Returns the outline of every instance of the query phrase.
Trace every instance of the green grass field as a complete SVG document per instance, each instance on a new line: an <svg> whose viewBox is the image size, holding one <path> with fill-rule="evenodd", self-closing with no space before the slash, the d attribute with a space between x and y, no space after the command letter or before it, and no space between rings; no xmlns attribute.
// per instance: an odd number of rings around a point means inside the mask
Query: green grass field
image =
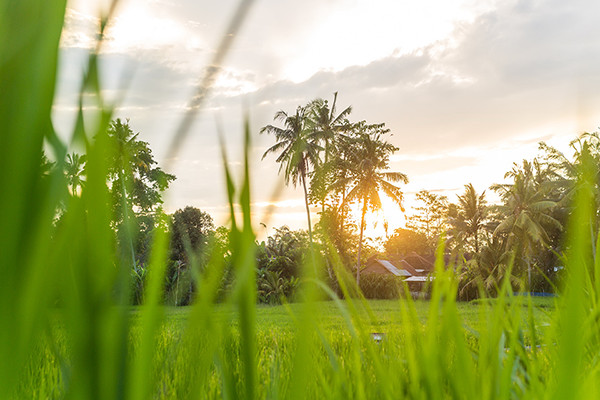
<svg viewBox="0 0 600 400"><path fill-rule="evenodd" d="M363 321L367 330L375 332L397 331L402 329L400 300L368 300L367 304L372 313L368 313L364 308L357 313ZM303 306L301 303L273 306L267 305L257 305L257 332L276 330L294 329L294 321ZM337 304L331 301L325 301L316 303L319 313L315 317L319 325L323 330L338 333L348 331L348 326ZM480 313L486 309L485 304L493 303L493 299L485 301L461 302L457 303L459 314L465 326L472 329L477 329L482 322ZM547 297L532 298L535 320L540 324L548 323L555 308L555 298ZM174 307L167 310L167 323L175 325L184 324L188 317L191 307ZM415 301L414 304L419 320L425 324L429 309L430 301ZM514 298L514 302L521 302L523 307L528 307L525 298ZM221 306L216 308L216 313L225 313Z"/></svg>
<svg viewBox="0 0 600 400"><path fill-rule="evenodd" d="M257 397L267 398L292 395L288 391L293 379L294 359L302 339L308 337L314 339L308 346L313 369L309 373L313 378L307 388L306 394L317 395L331 390L338 394L350 395L361 388L354 388L352 374L358 371L369 372L368 380L374 383L378 382L377 369L384 368L386 372L404 370L409 354L404 347L412 333L425 337L431 305L429 301L410 302L414 307L416 321L408 325L402 312L404 300L373 300L362 302L349 321L346 303L323 301L312 304L318 313L311 317L311 333L299 338L297 332L302 331L301 321L306 305L299 303L277 306L256 306ZM191 344L185 334L193 311L192 307L167 308L154 351L153 386L150 390L154 398L189 398L194 378L201 381L202 371L190 371L189 359L205 354L206 348L217 350L202 391L208 397L225 397L222 362L229 363L231 378L239 379L239 315L224 305L218 305L210 312L221 329L219 338L196 333L202 339ZM17 398L62 398L64 385L69 383L61 361L68 350L59 322L55 331L63 343L62 350L41 345L39 356L31 365L27 379L20 386ZM457 303L458 317L465 328L466 342L475 350L478 346L476 334L486 323L495 301L490 300L485 302ZM555 300L551 298L534 298L533 303L533 317L541 335L552 320L555 308ZM130 309L132 323L129 344L135 352L139 345L140 318L143 314L143 308ZM514 298L507 308L528 311L527 298ZM399 376L398 382L372 386L365 394L375 394L388 385L395 387L405 379ZM377 344L369 337L372 332L385 333L383 341ZM356 335L356 326L361 326L366 336ZM330 378L333 382L319 380L318 376ZM530 335L526 335L524 344L530 343ZM232 386L240 390L239 381ZM372 351L375 356L367 357ZM357 367L356 362L365 364Z"/></svg>

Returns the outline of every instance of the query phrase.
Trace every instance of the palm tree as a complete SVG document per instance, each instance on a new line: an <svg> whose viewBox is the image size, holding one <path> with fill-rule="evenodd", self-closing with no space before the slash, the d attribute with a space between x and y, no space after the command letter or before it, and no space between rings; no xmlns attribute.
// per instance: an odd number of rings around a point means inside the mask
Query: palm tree
<svg viewBox="0 0 600 400"><path fill-rule="evenodd" d="M175 176L167 173L157 166L148 143L137 139L139 134L133 132L127 120L116 119L110 123L107 132L110 148L108 164L108 179L113 205L113 223L118 229L121 244L129 249L132 266L136 264L134 245L134 238L139 232L139 227L134 217L154 212L162 203L161 193L168 188L170 182L175 179Z"/></svg>
<svg viewBox="0 0 600 400"><path fill-rule="evenodd" d="M161 193L168 188L170 182L175 179L174 175L168 174L158 167L148 143L138 139L140 133L134 133L130 126L128 119L124 122L116 118L109 126L108 132L111 148L109 167L109 178L115 207L119 208L124 204L137 207L143 212L151 212L162 203Z"/></svg>
<svg viewBox="0 0 600 400"><path fill-rule="evenodd" d="M40 165L39 169L41 177L48 177L52 171L55 166L56 163L50 161L43 150L42 150L40 158Z"/></svg>
<svg viewBox="0 0 600 400"><path fill-rule="evenodd" d="M528 286L531 291L531 259L535 252L537 246L546 246L550 243L549 229L561 230L563 225L550 214L558 203L547 199L546 194L539 182L527 169L527 164L525 164L522 170L515 169L506 175L514 178L514 184L495 185L491 188L500 193L504 203L498 207L501 213L507 217L494 230L494 235L503 234L507 235L507 248L517 248L522 258L526 265L528 274Z"/></svg>
<svg viewBox="0 0 600 400"><path fill-rule="evenodd" d="M308 225L309 239L312 244L312 231L307 187L306 182L308 176L311 168L318 164L319 156L319 151L323 149L318 145L316 134L307 127L307 111L306 107L298 107L294 115L288 115L285 111L279 110L274 117L274 121L281 121L285 127L282 128L271 125L267 125L260 130L261 133L265 132L274 134L277 142L276 144L266 150L262 158L264 159L269 153L279 153L276 162L280 163L279 173L283 170L286 185L291 182L295 188L299 182L303 186Z"/></svg>
<svg viewBox="0 0 600 400"><path fill-rule="evenodd" d="M488 211L487 206L487 202L485 199L485 190L480 194L478 194L471 183L465 185L465 190L464 194L458 196L458 205L454 208L449 208L449 221L453 228L452 230L456 239L460 239L463 235L467 239L471 238L473 243L475 254L479 254L479 235L484 226Z"/></svg>
<svg viewBox="0 0 600 400"><path fill-rule="evenodd" d="M459 274L459 293L460 297L467 300L476 295L479 288L483 289L487 296L495 296L502 285L502 281L506 276L511 260L511 254L507 252L503 237L493 236L487 237L486 243L482 246L481 250L477 258L473 258L465 262ZM513 287L518 286L521 282L518 278L511 274L508 278Z"/></svg>
<svg viewBox="0 0 600 400"><path fill-rule="evenodd" d="M315 174L311 187L311 191L315 191L315 186L322 191L320 194L324 200L326 196L333 196L336 204L333 208L333 211L339 214L338 222L341 235L346 227L345 217L348 206L346 199L349 187L353 181L353 170L356 169L357 162L356 157L356 140L352 136L339 136L333 147L334 151L330 153L328 162L321 164ZM318 185L314 185L314 181L319 175L328 180L327 185ZM318 196L313 197L318 198Z"/></svg>
<svg viewBox="0 0 600 400"><path fill-rule="evenodd" d="M347 107L336 116L336 105L338 92L335 92L333 102L330 109L328 101L319 98L312 101L307 107L309 111L308 116L312 127L320 140L324 145L324 160L326 164L329 159L333 145L337 140L338 136L342 134L350 128L348 117L352 110L351 106Z"/></svg>
<svg viewBox="0 0 600 400"><path fill-rule="evenodd" d="M74 152L67 155L65 163L65 174L67 182L71 189L71 193L74 197L77 194L78 188L83 187L84 181L83 176L85 168L86 159L86 155L80 155Z"/></svg>
<svg viewBox="0 0 600 400"><path fill-rule="evenodd" d="M357 258L356 277L357 286L360 280L361 255L366 213L368 209L377 209L381 207L380 191L384 193L399 205L403 211L403 192L397 187L388 181L408 183L408 179L405 174L397 172L382 172L389 168L389 155L398 150L394 145L381 140L381 135L390 131L384 128L384 124L372 125L360 124L355 143L355 151L354 156L356 168L353 172L354 180L354 186L347 195L346 200L350 202L355 201L362 205L359 243Z"/></svg>
<svg viewBox="0 0 600 400"><path fill-rule="evenodd" d="M335 174L335 163L333 159L337 156L340 139L344 137L344 133L348 131L352 125L347 119L353 108L349 106L336 115L337 92L335 92L331 108L329 102L320 98L315 99L306 106L308 122L315 135L324 148L324 156L314 173L311 182L311 196L313 201L321 202L323 212L325 208L325 199L332 190L331 185L335 180L332 175Z"/></svg>
<svg viewBox="0 0 600 400"><path fill-rule="evenodd" d="M573 151L572 156L572 160L563 153L551 146L543 142L539 143L539 148L545 153L543 160L546 166L549 180L552 186L553 191L550 196L553 200L557 201L559 206L568 207L571 205L575 191L575 186L584 154L591 156L600 165L600 135L597 131L593 133L584 133L574 140L570 142L570 146ZM600 198L596 198L596 202L600 205ZM596 185L600 185L600 175L599 180Z"/></svg>

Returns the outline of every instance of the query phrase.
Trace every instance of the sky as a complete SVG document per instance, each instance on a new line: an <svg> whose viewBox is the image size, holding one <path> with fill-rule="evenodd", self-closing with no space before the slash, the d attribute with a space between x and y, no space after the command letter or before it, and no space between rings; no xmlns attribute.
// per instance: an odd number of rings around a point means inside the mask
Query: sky
<svg viewBox="0 0 600 400"><path fill-rule="evenodd" d="M155 0L121 0L108 30L101 56L101 82L106 98L116 104L116 116L129 119L131 127L150 145L160 165L168 165L177 178L164 198L168 212L190 205L211 213L217 224L225 224L227 208L218 134L223 133L232 170L241 172L243 122L248 114L252 133L251 159L253 216L260 237L285 224L294 229L307 227L302 188L284 187L274 157L260 158L275 138L258 134L261 127L271 123L277 110L291 111L317 97L330 100L338 92L338 110L352 105L351 120L386 124L393 134L387 139L400 149L391 158L391 170L407 173L410 183L402 185L409 214L417 191L425 189L445 195L453 202L469 182L480 192L503 180L512 163L537 156L537 143L542 140L568 152L568 142L584 131L597 131L600 119L600 2L580 0L501 1L449 0L400 1L396 0L255 0L236 37L204 109L197 115L188 137L175 158L167 161L167 148L239 2L235 1ZM59 74L53 120L58 133L68 142L75 117L76 96L86 57L92 46L103 1L73 0L69 2L61 43ZM391 229L403 225L406 217L388 203L381 212L371 218L369 236L381 235L382 219L387 220Z"/></svg>

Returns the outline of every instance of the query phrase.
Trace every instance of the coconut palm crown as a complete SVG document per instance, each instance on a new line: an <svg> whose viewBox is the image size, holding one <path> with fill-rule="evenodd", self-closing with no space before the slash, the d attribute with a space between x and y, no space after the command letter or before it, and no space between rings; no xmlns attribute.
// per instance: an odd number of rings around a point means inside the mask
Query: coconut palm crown
<svg viewBox="0 0 600 400"><path fill-rule="evenodd" d="M356 168L353 172L353 187L346 197L346 201L359 203L361 207L361 217L359 245L357 259L356 276L357 284L359 284L360 278L361 254L366 212L370 209L374 210L381 208L380 191L392 199L404 211L403 202L404 198L401 189L389 182L399 182L408 183L408 178L406 174L398 172L383 172L389 168L389 155L398 150L398 148L382 139L382 135L390 131L382 124L368 125L364 123L358 123L354 141L355 149L353 156Z"/></svg>
<svg viewBox="0 0 600 400"><path fill-rule="evenodd" d="M272 134L276 137L276 144L267 149L263 155L263 159L271 153L279 153L276 162L280 163L279 174L283 171L286 184L292 183L295 188L299 182L303 186L307 216L309 236L312 243L312 233L307 185L307 178L311 171L319 162L319 153L322 149L318 142L318 137L308 122L306 107L297 107L295 114L289 114L282 110L275 113L274 120L283 122L283 127L268 125L262 128L260 132Z"/></svg>

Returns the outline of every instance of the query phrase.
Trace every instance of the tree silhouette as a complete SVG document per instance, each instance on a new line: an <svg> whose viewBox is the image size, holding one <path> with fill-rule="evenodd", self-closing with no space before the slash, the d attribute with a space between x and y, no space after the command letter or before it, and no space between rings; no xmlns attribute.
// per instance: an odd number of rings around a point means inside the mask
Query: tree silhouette
<svg viewBox="0 0 600 400"><path fill-rule="evenodd" d="M164 172L157 164L148 143L138 139L139 133L134 133L130 127L128 121L117 119L111 123L108 130L109 142L112 148L109 164L109 181L117 222L122 218L122 207L124 202L131 210L143 213L149 213L155 211L156 207L162 204L162 192L167 189L171 181L175 179L174 175Z"/></svg>
<svg viewBox="0 0 600 400"><path fill-rule="evenodd" d="M505 175L514 179L513 184L503 185L494 185L492 188L500 193L504 203L498 207L500 211L505 218L494 231L494 235L505 234L507 238L506 245L508 249L514 248L519 251L522 259L526 265L528 276L528 286L531 291L531 259L535 252L537 246L544 246L550 243L549 230L553 228L558 230L562 230L562 224L551 215L551 211L556 207L557 203L547 199L543 183L532 170L532 164L525 161L522 168L515 166L513 170Z"/></svg>
<svg viewBox="0 0 600 400"><path fill-rule="evenodd" d="M71 193L74 197L78 193L78 189L82 187L85 181L84 176L85 170L86 156L77 154L73 152L74 153L67 154L65 164L65 174L67 182L71 189Z"/></svg>
<svg viewBox="0 0 600 400"><path fill-rule="evenodd" d="M317 139L324 149L323 153L323 157L315 170L311 180L310 189L310 194L314 201L321 203L323 212L325 209L325 200L327 196L331 191L331 186L335 181L335 167L331 161L339 155L338 148L341 140L352 127L348 117L352 110L351 106L346 107L343 111L336 115L337 92L336 91L330 108L329 102L320 98L315 99L307 105L307 115L309 124Z"/></svg>
<svg viewBox="0 0 600 400"><path fill-rule="evenodd" d="M346 201L360 203L361 211L360 232L356 271L357 286L360 280L361 252L362 251L366 212L370 209L377 209L381 207L380 191L395 201L403 211L403 194L401 189L389 182L400 182L407 183L408 179L405 174L397 172L383 172L389 168L389 155L398 150L395 146L381 139L382 135L389 132L383 124L369 125L362 123L357 126L356 137L354 141L354 158L356 167L353 173L353 186L347 196Z"/></svg>
<svg viewBox="0 0 600 400"><path fill-rule="evenodd" d="M487 203L485 199L485 191L478 195L471 182L465 186L465 192L458 196L458 204L454 207L450 207L449 212L449 222L452 226L451 232L455 239L460 242L471 239L475 254L479 253L480 241L479 235L484 226L488 212Z"/></svg>
<svg viewBox="0 0 600 400"><path fill-rule="evenodd" d="M283 171L286 185L291 182L295 188L299 182L303 188L307 217L309 237L312 244L312 232L307 183L307 178L311 169L318 163L319 157L319 153L322 149L318 142L318 138L314 131L308 128L306 112L306 107L298 107L294 115L289 115L284 111L278 111L274 117L274 121L282 121L284 128L268 125L262 128L260 132L264 132L275 135L276 140L276 144L267 149L263 155L263 160L269 153L279 153L276 162L280 163L279 173Z"/></svg>

